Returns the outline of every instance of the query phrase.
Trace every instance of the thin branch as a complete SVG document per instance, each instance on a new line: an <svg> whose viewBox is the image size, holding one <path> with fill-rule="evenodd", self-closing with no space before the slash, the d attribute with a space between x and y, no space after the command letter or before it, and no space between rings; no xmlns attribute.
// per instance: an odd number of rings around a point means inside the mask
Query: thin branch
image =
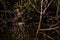
<svg viewBox="0 0 60 40"><path fill-rule="evenodd" d="M41 32L39 32L42 34L46 36L52 40L56 40L45 33Z"/></svg>
<svg viewBox="0 0 60 40"><path fill-rule="evenodd" d="M13 11L7 10L0 10L0 12L9 13L15 13Z"/></svg>
<svg viewBox="0 0 60 40"><path fill-rule="evenodd" d="M59 25L58 27L50 28L44 29L40 29L40 31L44 31L53 30L60 28Z"/></svg>
<svg viewBox="0 0 60 40"><path fill-rule="evenodd" d="M48 26L50 27L53 27L59 24L57 23L53 25Z"/></svg>
<svg viewBox="0 0 60 40"><path fill-rule="evenodd" d="M58 17L59 8L57 4L57 9L56 13L57 17L56 16L57 20L58 22L59 20L58 19L59 15Z"/></svg>
<svg viewBox="0 0 60 40"><path fill-rule="evenodd" d="M3 6L6 11L7 9L7 8L4 1L2 0L0 1Z"/></svg>
<svg viewBox="0 0 60 40"><path fill-rule="evenodd" d="M43 13L44 14L47 9L51 4L53 1L53 0L50 1L50 2L44 10Z"/></svg>
<svg viewBox="0 0 60 40"><path fill-rule="evenodd" d="M29 2L35 10L39 13L42 13L34 6L36 5L32 4L33 3L29 0L28 0Z"/></svg>
<svg viewBox="0 0 60 40"><path fill-rule="evenodd" d="M36 34L36 38L40 30L41 24L42 16L43 12L42 14L43 8L42 9L43 5L43 0L41 2L41 11L40 15L41 13L40 18L38 28Z"/></svg>

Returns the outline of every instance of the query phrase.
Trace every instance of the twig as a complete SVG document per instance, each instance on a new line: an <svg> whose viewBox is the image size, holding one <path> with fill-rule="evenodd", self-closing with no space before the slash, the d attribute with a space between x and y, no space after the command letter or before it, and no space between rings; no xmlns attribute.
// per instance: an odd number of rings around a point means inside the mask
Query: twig
<svg viewBox="0 0 60 40"><path fill-rule="evenodd" d="M35 10L39 13L42 13L34 6L36 5L32 4L33 3L29 0L28 0L29 2Z"/></svg>
<svg viewBox="0 0 60 40"><path fill-rule="evenodd" d="M0 1L3 6L6 11L7 9L7 8L3 0Z"/></svg>
<svg viewBox="0 0 60 40"><path fill-rule="evenodd" d="M0 10L0 12L9 13L15 13L13 11L7 10Z"/></svg>
<svg viewBox="0 0 60 40"><path fill-rule="evenodd" d="M44 10L43 13L44 14L47 9L51 4L53 0L50 1L50 2Z"/></svg>
<svg viewBox="0 0 60 40"><path fill-rule="evenodd" d="M55 28L50 28L44 29L40 29L40 31L45 31L52 30L60 28L60 27L53 27Z"/></svg>
<svg viewBox="0 0 60 40"><path fill-rule="evenodd" d="M48 27L53 27L59 24L57 23Z"/></svg>
<svg viewBox="0 0 60 40"><path fill-rule="evenodd" d="M42 34L46 36L52 40L56 40L55 39L46 34L42 32L39 32Z"/></svg>

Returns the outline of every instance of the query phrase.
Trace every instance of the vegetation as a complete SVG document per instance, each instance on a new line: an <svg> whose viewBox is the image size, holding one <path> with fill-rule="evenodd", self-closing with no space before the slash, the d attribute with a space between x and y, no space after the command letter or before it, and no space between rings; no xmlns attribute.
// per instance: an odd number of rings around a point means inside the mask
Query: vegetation
<svg viewBox="0 0 60 40"><path fill-rule="evenodd" d="M59 33L60 30L59 25L60 27L59 23L60 19L59 21L59 15L58 4L58 0L0 0L0 40L57 40L55 39L59 40L60 38L60 31Z"/></svg>

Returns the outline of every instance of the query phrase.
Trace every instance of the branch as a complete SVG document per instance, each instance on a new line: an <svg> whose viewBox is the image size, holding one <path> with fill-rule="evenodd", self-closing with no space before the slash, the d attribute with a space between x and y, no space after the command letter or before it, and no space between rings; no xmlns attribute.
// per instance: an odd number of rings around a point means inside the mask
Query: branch
<svg viewBox="0 0 60 40"><path fill-rule="evenodd" d="M0 10L0 12L9 13L15 13L13 11L7 10Z"/></svg>
<svg viewBox="0 0 60 40"><path fill-rule="evenodd" d="M43 0L41 2L41 11L40 15L41 13L40 18L38 28L36 34L36 38L40 30L42 18L43 11L42 13L43 9L42 6L43 8Z"/></svg>
<svg viewBox="0 0 60 40"><path fill-rule="evenodd" d="M0 1L3 6L6 11L7 9L7 8L4 1L2 0Z"/></svg>
<svg viewBox="0 0 60 40"><path fill-rule="evenodd" d="M55 39L46 34L42 32L39 32L42 34L53 40L55 40Z"/></svg>
<svg viewBox="0 0 60 40"><path fill-rule="evenodd" d="M50 28L44 29L40 29L40 31L44 31L53 30L60 28L59 25L58 27Z"/></svg>
<svg viewBox="0 0 60 40"><path fill-rule="evenodd" d="M35 10L39 13L42 13L34 6L36 5L32 4L33 3L29 0L28 0L29 2Z"/></svg>
<svg viewBox="0 0 60 40"><path fill-rule="evenodd" d="M44 10L43 13L44 14L47 9L51 4L53 1L53 0L50 1L50 2Z"/></svg>

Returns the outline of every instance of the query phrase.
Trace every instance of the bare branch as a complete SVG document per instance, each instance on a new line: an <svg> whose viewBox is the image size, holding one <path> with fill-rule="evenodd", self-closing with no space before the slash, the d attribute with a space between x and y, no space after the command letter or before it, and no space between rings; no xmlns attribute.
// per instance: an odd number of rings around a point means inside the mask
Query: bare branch
<svg viewBox="0 0 60 40"><path fill-rule="evenodd" d="M42 34L46 36L52 40L56 40L55 39L46 34L42 32L39 32Z"/></svg>
<svg viewBox="0 0 60 40"><path fill-rule="evenodd" d="M36 8L34 4L31 4L33 3L29 0L28 0L29 2L38 13L40 13L40 11Z"/></svg>
<svg viewBox="0 0 60 40"><path fill-rule="evenodd" d="M43 13L44 14L47 9L51 4L53 1L53 0L50 1L50 2L44 10Z"/></svg>
<svg viewBox="0 0 60 40"><path fill-rule="evenodd" d="M52 30L60 28L59 25L58 27L50 28L44 29L40 29L40 31L45 31Z"/></svg>

